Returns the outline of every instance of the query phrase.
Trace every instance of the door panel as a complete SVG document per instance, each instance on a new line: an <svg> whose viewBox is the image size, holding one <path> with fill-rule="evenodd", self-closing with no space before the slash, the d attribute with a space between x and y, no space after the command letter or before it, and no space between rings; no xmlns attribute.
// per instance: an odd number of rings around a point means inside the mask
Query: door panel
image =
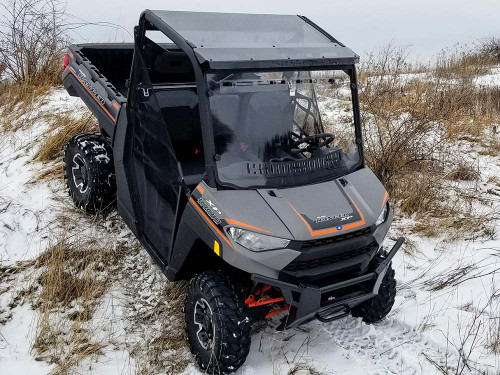
<svg viewBox="0 0 500 375"><path fill-rule="evenodd" d="M181 191L179 186L180 174L170 137L148 75L148 71L145 67L140 52L136 51L132 86L136 89L130 90L130 102L134 107L130 106L129 115L132 153L130 159L129 178L133 183L135 190L134 209L136 213L138 235L155 250L165 263L169 259L177 207Z"/></svg>

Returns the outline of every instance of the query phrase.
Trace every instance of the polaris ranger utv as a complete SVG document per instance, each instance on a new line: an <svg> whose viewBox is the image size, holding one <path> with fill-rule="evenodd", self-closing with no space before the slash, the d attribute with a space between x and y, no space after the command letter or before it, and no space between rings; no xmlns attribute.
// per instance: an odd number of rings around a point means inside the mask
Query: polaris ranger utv
<svg viewBox="0 0 500 375"><path fill-rule="evenodd" d="M360 57L304 16L179 12L146 10L140 17L133 44L91 44L71 45L65 57L64 86L71 95L81 97L100 122L100 132L76 135L66 144L64 160L68 189L76 205L91 213L107 208L116 199L118 212L170 281L190 280L185 303L186 332L190 347L200 368L211 373L230 373L243 365L250 348L251 323L282 313L280 329L288 329L316 319L326 323L350 314L370 323L382 320L391 310L397 289L391 261L405 239L401 238L388 253L381 248L394 216L385 189L364 163L355 65Z"/></svg>

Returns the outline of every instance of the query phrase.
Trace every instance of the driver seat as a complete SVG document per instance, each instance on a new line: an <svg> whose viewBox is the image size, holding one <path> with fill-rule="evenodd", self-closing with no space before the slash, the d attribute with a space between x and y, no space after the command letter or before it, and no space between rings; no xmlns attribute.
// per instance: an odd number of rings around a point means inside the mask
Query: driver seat
<svg viewBox="0 0 500 375"><path fill-rule="evenodd" d="M243 142L256 154L266 159L283 157L282 152L269 142L270 139L277 143L288 137L293 128L293 104L288 89L282 90L263 91L252 93L248 99L248 103L244 115L244 121L239 122L243 125L237 137Z"/></svg>

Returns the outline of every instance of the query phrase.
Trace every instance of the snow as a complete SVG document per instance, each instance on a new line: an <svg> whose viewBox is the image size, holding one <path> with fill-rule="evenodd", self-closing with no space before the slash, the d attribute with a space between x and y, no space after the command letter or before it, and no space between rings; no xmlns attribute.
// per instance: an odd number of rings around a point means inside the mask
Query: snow
<svg viewBox="0 0 500 375"><path fill-rule="evenodd" d="M475 84L479 87L499 87L500 85L500 67L496 67L492 68L489 74L479 76L479 77L474 78L474 84Z"/></svg>
<svg viewBox="0 0 500 375"><path fill-rule="evenodd" d="M14 318L0 330L0 374L28 374L32 375L45 374L49 373L52 367L45 363L34 359L30 350L30 334L34 325L35 313L26 305L15 308L12 312Z"/></svg>
<svg viewBox="0 0 500 375"><path fill-rule="evenodd" d="M270 323L256 330L252 337L252 347L247 360L237 375L272 374L307 374L315 372L331 374L439 374L435 364L449 368L452 374L461 366L458 349L462 343L474 366L464 369L464 374L486 373L497 374L500 368L500 355L491 354L487 347L489 336L498 320L499 300L490 300L500 286L500 240L496 238L477 240L440 237L431 239L407 233L412 220L408 218L395 221L384 246L390 247L402 233L417 246L414 252L400 251L392 261L399 287L394 309L386 320L374 325L368 325L351 316L325 325L316 321L284 333L275 331L281 316L275 316ZM0 266L12 265L16 262L33 259L49 245L48 233L59 213L71 206L71 202L60 194L60 182L32 182L42 164L29 162L36 151L35 142L48 127L40 115L32 126L22 128L14 132L0 132ZM116 374L134 373L137 365L130 351L134 346L152 342L165 323L161 320L150 326L132 324L131 313L148 315L161 292L164 278L149 259L146 251L140 250L124 259L125 267L136 280L136 285L115 283L105 295L93 319L99 329L95 339L108 342L100 356L83 361L77 365L77 373ZM35 359L31 347L37 315L26 302L12 309L8 307L15 293L23 284L22 276L13 275L0 280L0 374L48 374L54 366ZM500 187L488 179L500 176L500 158L496 156L482 156L468 147L465 155L478 163L482 176L477 186L462 185L462 189L476 189L490 204L484 208L496 212L500 211L500 197L490 192L500 192ZM78 98L71 98L62 90L54 90L47 99L42 111L56 111L82 106ZM116 243L131 240L130 231L120 227L113 229L115 221L109 221L109 229ZM474 342L465 332L467 328L477 329L479 340ZM183 374L200 374L192 363ZM187 354L187 348L182 352L168 352L165 357ZM492 81L485 77L478 78L477 85ZM454 281L440 288L441 283L451 276ZM331 117L341 116L343 112L331 110ZM498 222L492 221L493 228L498 229ZM500 71L491 73L498 79Z"/></svg>
<svg viewBox="0 0 500 375"><path fill-rule="evenodd" d="M63 89L52 92L45 100L49 103L43 106L32 126L14 131L5 131L0 134L0 259L3 263L12 263L18 261L31 259L47 246L47 227L55 218L52 208L54 204L52 191L48 184L32 184L38 170L42 167L41 163L29 163L36 151L34 146L36 142L48 128L48 123L41 118L44 113L56 113L66 109L73 108L76 112L83 106L79 98L71 98ZM22 117L17 121L23 121ZM26 113L26 117L31 115Z"/></svg>

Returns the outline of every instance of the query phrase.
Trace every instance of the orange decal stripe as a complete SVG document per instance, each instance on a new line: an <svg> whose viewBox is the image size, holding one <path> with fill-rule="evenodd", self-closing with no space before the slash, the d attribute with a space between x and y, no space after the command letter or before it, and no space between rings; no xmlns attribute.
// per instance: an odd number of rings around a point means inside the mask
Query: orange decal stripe
<svg viewBox="0 0 500 375"><path fill-rule="evenodd" d="M294 208L292 204L288 202L288 203L293 210L299 217L304 223L307 227L311 234L312 235L314 236L312 228L310 226L300 213ZM335 227L334 229L336 229Z"/></svg>
<svg viewBox="0 0 500 375"><path fill-rule="evenodd" d="M381 209L383 209L385 204L386 204L388 197L388 193L386 190L382 204Z"/></svg>
<svg viewBox="0 0 500 375"><path fill-rule="evenodd" d="M120 107L116 102L113 102L113 106L116 107L114 108L118 110Z"/></svg>
<svg viewBox="0 0 500 375"><path fill-rule="evenodd" d="M231 219L226 219L226 222L229 224L237 225L257 230L268 233L273 233L269 231L258 227L235 220Z"/></svg>
<svg viewBox="0 0 500 375"><path fill-rule="evenodd" d="M293 210L299 217L304 223L313 237L328 234L334 233L340 231L336 228L332 228L320 230L313 230L309 224L297 210L288 202L288 203ZM359 214L361 219L357 222L352 223L348 224L342 226L342 230L352 229L361 226L365 224L365 220L363 215L356 204L348 194L348 197L355 207Z"/></svg>
<svg viewBox="0 0 500 375"><path fill-rule="evenodd" d="M100 102L94 95L83 83L73 71L67 67L65 70L68 70L68 69L81 84L87 91L95 100L99 105L112 120L114 123L115 121L115 119L109 112Z"/></svg>
<svg viewBox="0 0 500 375"><path fill-rule="evenodd" d="M204 189L199 183L196 188L202 195L204 193Z"/></svg>
<svg viewBox="0 0 500 375"><path fill-rule="evenodd" d="M212 220L208 218L208 217L198 205L194 200L194 199L190 197L189 200L200 213L202 216L215 230L229 245L230 247L234 249L234 247L224 234L218 229L212 221Z"/></svg>

